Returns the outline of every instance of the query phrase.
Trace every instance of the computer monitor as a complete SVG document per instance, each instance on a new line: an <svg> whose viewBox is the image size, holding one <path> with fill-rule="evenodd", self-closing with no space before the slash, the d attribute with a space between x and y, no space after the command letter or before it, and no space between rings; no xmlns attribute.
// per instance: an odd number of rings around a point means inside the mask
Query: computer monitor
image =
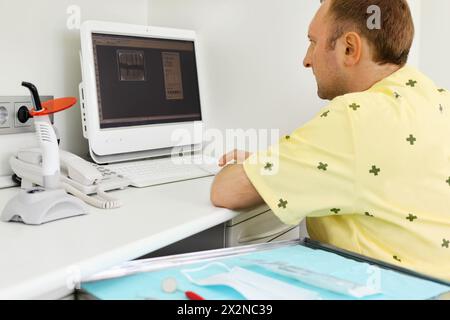
<svg viewBox="0 0 450 320"><path fill-rule="evenodd" d="M179 152L187 153L201 149L202 137L202 112L195 31L94 21L86 21L81 28L81 54L83 82L80 86L80 91L83 134L88 141L91 156L97 163L109 163L171 154L175 146Z"/></svg>

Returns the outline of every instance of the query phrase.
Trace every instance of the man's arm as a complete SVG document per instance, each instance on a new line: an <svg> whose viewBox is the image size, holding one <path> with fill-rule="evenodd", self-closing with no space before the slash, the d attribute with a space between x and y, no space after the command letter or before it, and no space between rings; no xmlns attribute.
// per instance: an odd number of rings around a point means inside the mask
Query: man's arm
<svg viewBox="0 0 450 320"><path fill-rule="evenodd" d="M234 164L226 166L216 177L211 188L211 201L215 206L222 207L234 210L244 209L264 203L263 200L248 178L242 164ZM247 153L243 154L236 150L222 157L220 164L222 166L232 160L240 160L242 157L246 158L250 155Z"/></svg>

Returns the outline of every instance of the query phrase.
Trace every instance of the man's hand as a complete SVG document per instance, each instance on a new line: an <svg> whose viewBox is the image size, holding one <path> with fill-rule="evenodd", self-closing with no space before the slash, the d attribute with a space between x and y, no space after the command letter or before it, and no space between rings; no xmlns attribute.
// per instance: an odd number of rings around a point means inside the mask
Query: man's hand
<svg viewBox="0 0 450 320"><path fill-rule="evenodd" d="M227 208L234 210L244 209L255 206L264 202L248 178L245 172L242 164L251 154L250 152L235 150L228 153L221 158L219 164L222 168L231 161L237 163L228 165L216 176L211 189L211 201L215 206Z"/></svg>

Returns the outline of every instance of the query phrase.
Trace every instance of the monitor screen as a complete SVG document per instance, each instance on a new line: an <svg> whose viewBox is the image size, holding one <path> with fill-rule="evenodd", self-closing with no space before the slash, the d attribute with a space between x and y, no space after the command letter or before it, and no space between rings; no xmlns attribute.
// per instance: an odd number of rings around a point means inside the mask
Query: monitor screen
<svg viewBox="0 0 450 320"><path fill-rule="evenodd" d="M202 120L194 43L193 41L186 41L104 34L94 33L92 36L98 98L100 129L124 127L164 123L172 123Z"/></svg>

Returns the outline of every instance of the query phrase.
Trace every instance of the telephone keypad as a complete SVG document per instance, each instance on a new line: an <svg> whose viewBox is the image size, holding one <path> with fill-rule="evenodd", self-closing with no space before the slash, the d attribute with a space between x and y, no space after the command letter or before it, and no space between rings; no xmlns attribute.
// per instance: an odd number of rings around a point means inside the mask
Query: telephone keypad
<svg viewBox="0 0 450 320"><path fill-rule="evenodd" d="M116 177L121 179L124 178L122 175L118 175L118 173L102 166L100 166L93 164L93 165L101 174L104 179L106 179Z"/></svg>

